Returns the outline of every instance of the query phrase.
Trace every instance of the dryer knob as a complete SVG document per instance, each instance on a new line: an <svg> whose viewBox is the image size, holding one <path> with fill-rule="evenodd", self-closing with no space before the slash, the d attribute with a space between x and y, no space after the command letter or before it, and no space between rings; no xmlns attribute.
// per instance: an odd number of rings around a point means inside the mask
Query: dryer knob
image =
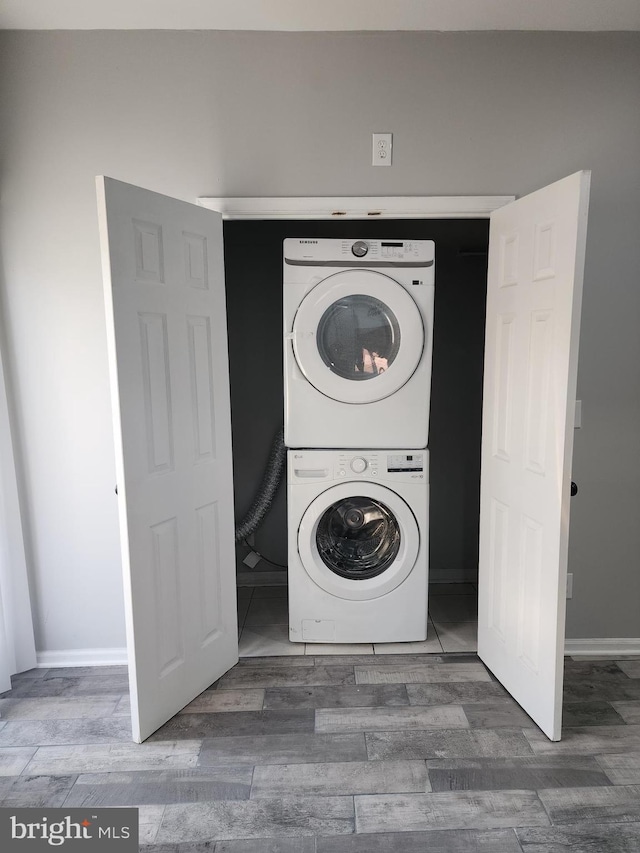
<svg viewBox="0 0 640 853"><path fill-rule="evenodd" d="M355 256L359 258L364 257L368 253L369 249L369 244L365 241L356 241L352 246L352 252Z"/></svg>
<svg viewBox="0 0 640 853"><path fill-rule="evenodd" d="M359 474L364 472L368 466L367 461L361 457L357 457L352 459L350 465L351 468L354 473Z"/></svg>

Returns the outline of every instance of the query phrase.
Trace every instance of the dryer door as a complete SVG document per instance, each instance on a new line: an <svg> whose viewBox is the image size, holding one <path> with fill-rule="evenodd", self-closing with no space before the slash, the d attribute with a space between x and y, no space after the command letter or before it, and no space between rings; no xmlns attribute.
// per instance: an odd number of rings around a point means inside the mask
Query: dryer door
<svg viewBox="0 0 640 853"><path fill-rule="evenodd" d="M350 270L331 275L313 288L303 300L294 318L293 331L293 348L298 366L305 377L318 391L340 402L356 404L371 403L392 395L410 379L419 364L425 344L425 332L419 308L407 290L389 276L370 270Z"/></svg>
<svg viewBox="0 0 640 853"><path fill-rule="evenodd" d="M312 502L303 516L298 533L298 548L303 566L314 582L331 595L350 600L369 600L385 595L402 583L413 569L419 551L420 539L416 520L409 506L398 494L387 488L370 482L350 482L331 487Z"/></svg>

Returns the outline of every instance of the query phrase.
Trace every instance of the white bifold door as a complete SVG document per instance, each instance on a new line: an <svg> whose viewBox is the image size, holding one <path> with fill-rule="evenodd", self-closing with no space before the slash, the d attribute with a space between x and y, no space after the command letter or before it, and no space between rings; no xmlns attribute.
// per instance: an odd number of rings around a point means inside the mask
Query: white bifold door
<svg viewBox="0 0 640 853"><path fill-rule="evenodd" d="M237 662L238 658L230 407L221 216L217 213L107 178L97 178L113 409L133 736L140 743Z"/></svg>
<svg viewBox="0 0 640 853"><path fill-rule="evenodd" d="M133 739L141 742L238 660L231 439L221 216L214 212L107 178L97 178L112 391L132 713ZM557 740L560 733L566 566L578 333L589 176L582 172L496 211L491 217L484 398L480 536L479 655L548 736Z"/></svg>
<svg viewBox="0 0 640 853"><path fill-rule="evenodd" d="M0 693L11 690L11 672L12 668L10 665L8 643L4 622L2 603L0 598Z"/></svg>
<svg viewBox="0 0 640 853"><path fill-rule="evenodd" d="M590 174L582 171L499 209L491 214L485 348L481 477L478 653L482 660L551 740L560 740L561 726L568 533L579 330Z"/></svg>

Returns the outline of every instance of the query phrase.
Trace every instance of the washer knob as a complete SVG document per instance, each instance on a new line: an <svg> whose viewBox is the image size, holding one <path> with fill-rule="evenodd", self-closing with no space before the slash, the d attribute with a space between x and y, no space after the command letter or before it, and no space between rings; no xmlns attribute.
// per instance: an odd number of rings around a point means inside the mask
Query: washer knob
<svg viewBox="0 0 640 853"><path fill-rule="evenodd" d="M363 473L367 469L368 465L367 461L361 457L357 457L352 459L350 465L351 468L354 473L358 474Z"/></svg>
<svg viewBox="0 0 640 853"><path fill-rule="evenodd" d="M352 253L357 257L364 257L368 253L369 249L369 244L365 241L356 241L352 246Z"/></svg>

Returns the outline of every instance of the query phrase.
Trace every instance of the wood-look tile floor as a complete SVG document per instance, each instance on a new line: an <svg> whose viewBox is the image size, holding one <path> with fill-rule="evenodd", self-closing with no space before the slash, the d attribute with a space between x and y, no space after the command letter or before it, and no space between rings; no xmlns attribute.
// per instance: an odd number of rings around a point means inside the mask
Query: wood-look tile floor
<svg viewBox="0 0 640 853"><path fill-rule="evenodd" d="M640 662L566 659L565 728L560 743L548 741L473 654L409 655L306 655L244 659L142 745L131 743L126 670L120 667L34 670L13 678L13 690L0 697L0 806L138 806L142 841L145 853L569 853L638 853L640 849Z"/></svg>

